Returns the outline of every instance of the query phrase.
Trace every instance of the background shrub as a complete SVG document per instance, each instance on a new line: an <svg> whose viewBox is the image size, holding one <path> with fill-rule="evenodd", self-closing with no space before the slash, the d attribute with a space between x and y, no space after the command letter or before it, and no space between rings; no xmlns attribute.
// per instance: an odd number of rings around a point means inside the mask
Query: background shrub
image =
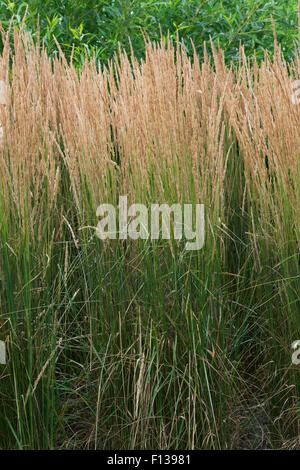
<svg viewBox="0 0 300 470"><path fill-rule="evenodd" d="M37 37L37 21L40 16L41 37L51 55L58 49L53 36L54 34L64 51L69 58L74 44L74 60L78 65L83 62L86 53L89 57L93 53L103 62L111 59L118 48L119 43L129 51L129 37L137 57L142 57L144 52L143 29L152 40L158 40L160 36L160 26L164 35L168 34L176 40L178 34L188 53L192 52L191 39L195 45L198 55L203 56L203 41L209 42L211 38L216 44L218 40L221 48L225 50L227 61L237 61L240 41L245 45L246 54L251 55L256 49L258 58L262 60L266 48L272 55L273 47L273 28L271 16L274 20L278 40L281 44L286 59L292 58L294 54L294 42L298 43L297 12L297 0L273 0L266 2L262 0L152 0L145 1L127 0L33 0L29 2L2 0L0 4L0 17L4 26L8 25L12 18L15 25L20 26L27 7L28 9L25 28Z"/></svg>

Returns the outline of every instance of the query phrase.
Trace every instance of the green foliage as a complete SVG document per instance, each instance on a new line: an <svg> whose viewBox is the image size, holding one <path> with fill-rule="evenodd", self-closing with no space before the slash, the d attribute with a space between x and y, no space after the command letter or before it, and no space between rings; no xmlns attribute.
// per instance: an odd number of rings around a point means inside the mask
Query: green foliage
<svg viewBox="0 0 300 470"><path fill-rule="evenodd" d="M159 40L161 28L163 34L176 39L178 35L190 55L193 51L191 40L194 42L198 55L203 55L203 43L212 41L226 51L226 59L237 61L240 42L244 43L246 55L251 55L256 49L258 58L262 60L265 49L272 55L274 41L272 20L273 16L278 41L282 44L283 53L288 60L294 55L294 42L298 43L297 12L297 0L271 0L267 2L263 0L140 0L63 0L33 0L29 2L2 0L0 4L0 17L5 28L13 18L14 25L20 25L27 8L25 28L37 37L37 22L39 17L41 37L51 54L57 50L53 35L57 38L64 52L69 57L74 46L74 59L79 65L84 59L85 55L93 54L104 63L112 58L120 44L129 51L129 37L132 43L136 56L142 58L144 51L143 30L147 33L151 40Z"/></svg>

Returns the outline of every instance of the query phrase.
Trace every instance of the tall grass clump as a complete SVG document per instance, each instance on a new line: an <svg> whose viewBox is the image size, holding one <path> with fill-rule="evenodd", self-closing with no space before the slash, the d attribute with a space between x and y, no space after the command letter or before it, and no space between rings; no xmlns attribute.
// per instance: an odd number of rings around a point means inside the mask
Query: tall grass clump
<svg viewBox="0 0 300 470"><path fill-rule="evenodd" d="M239 68L226 67L224 53L213 48L213 62L204 50L204 61L200 61L195 50L191 61L184 48L162 38L160 44L145 40L145 58L141 61L122 50L104 66L91 57L79 70L61 51L51 60L45 48L22 31L2 32L3 49L0 74L7 87L6 104L0 108L3 138L0 156L0 307L0 333L7 346L8 362L0 370L0 448L19 449L214 449L243 447L243 436L257 430L251 447L296 445L299 398L295 367L290 364L289 345L297 336L297 321L299 269L299 196L298 192L299 170L296 127L300 110L286 102L292 74L297 74L297 60L289 69L279 53L272 62L266 57L262 65L249 66L241 50ZM205 204L205 246L199 251L186 251L184 240L146 240L116 239L101 241L95 236L96 210L101 203L111 203L118 209L119 196L128 195L128 204ZM263 411L271 422L276 418L267 442L260 428L261 401L267 404Z"/></svg>
<svg viewBox="0 0 300 470"><path fill-rule="evenodd" d="M287 447L299 446L299 371L291 362L291 345L300 336L299 325L300 302L299 291L299 243L300 211L299 188L300 173L299 106L295 103L293 82L299 79L299 57L288 64L283 58L280 48L275 44L275 56L272 62L266 54L265 61L259 66L255 63L251 69L244 54L234 93L236 98L228 101L228 109L236 136L243 155L246 186L245 185L246 212L249 228L247 235L247 242L251 259L251 272L249 288L254 292L256 319L258 337L256 341L260 346L262 358L259 371L264 377L272 421L276 429L272 429L281 444Z"/></svg>

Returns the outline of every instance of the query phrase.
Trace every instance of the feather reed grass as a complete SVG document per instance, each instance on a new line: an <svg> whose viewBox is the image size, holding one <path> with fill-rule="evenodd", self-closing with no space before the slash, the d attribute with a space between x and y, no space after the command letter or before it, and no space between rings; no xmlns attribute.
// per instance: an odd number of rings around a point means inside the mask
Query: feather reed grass
<svg viewBox="0 0 300 470"><path fill-rule="evenodd" d="M104 68L93 59L87 60L79 72L60 50L53 60L26 32L2 31L4 49L0 61L0 79L6 83L6 105L0 107L3 139L0 155L0 333L8 348L8 363L0 372L0 447L25 449L84 448L117 449L222 449L243 447L243 414L238 410L247 409L260 430L261 408L270 423L270 437L257 440L270 447L295 447L299 444L297 368L291 364L290 345L299 335L299 132L300 108L290 103L291 81L299 77L299 58L287 65L278 48L274 59L250 65L241 48L239 68L226 67L223 52L215 49L213 64L206 54L202 64L195 53L191 61L183 49L163 39L158 45L145 40L145 61L140 61L122 51ZM185 252L183 242L113 240L103 243L95 237L96 207L103 202L118 203L119 196L127 194L131 203L204 203L206 214L205 248L197 252ZM14 54L10 49L11 34L14 41ZM254 438L249 446L260 446Z"/></svg>

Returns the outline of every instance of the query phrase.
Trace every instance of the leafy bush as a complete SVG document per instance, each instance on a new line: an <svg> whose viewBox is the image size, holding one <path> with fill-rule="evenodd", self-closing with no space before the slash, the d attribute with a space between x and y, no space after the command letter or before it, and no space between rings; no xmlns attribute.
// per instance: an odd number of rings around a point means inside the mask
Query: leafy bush
<svg viewBox="0 0 300 470"><path fill-rule="evenodd" d="M144 53L143 30L147 33L152 40L158 40L160 36L160 27L164 35L169 34L174 39L179 35L180 41L185 47L188 53L192 52L191 39L194 43L198 54L203 57L203 43L212 40L220 45L226 52L226 61L237 61L240 41L244 44L247 55L251 55L256 48L259 60L263 58L265 48L272 54L274 40L271 15L273 16L278 40L281 44L286 58L291 58L294 54L294 41L298 42L297 13L297 1L273 0L266 2L262 0L139 0L90 0L86 2L82 0L33 0L29 2L2 0L0 4L0 15L3 24L7 26L12 18L15 25L20 25L27 7L26 27L36 38L38 16L40 21L41 36L50 54L57 50L54 35L69 58L74 44L74 61L79 64L83 62L85 55L95 54L103 63L112 58L117 49L119 43L129 51L129 37L137 57L142 57Z"/></svg>

